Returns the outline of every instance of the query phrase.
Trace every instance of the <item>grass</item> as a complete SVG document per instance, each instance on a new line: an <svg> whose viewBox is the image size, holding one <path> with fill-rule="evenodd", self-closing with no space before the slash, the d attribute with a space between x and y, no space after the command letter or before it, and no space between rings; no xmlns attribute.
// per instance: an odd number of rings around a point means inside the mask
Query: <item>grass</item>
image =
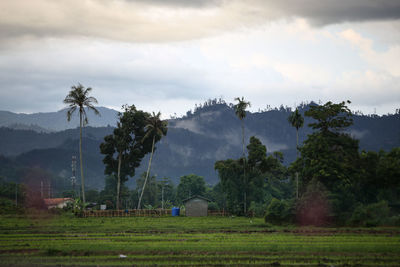
<svg viewBox="0 0 400 267"><path fill-rule="evenodd" d="M4 216L0 218L0 264L5 265L113 265L238 265L301 265L312 266L356 264L375 266L400 266L400 228L339 228L287 227L267 227L262 219L212 217L195 218L181 217L160 217L98 218L77 218L67 215L61 216L32 216L26 217ZM121 253L127 257L121 258Z"/></svg>

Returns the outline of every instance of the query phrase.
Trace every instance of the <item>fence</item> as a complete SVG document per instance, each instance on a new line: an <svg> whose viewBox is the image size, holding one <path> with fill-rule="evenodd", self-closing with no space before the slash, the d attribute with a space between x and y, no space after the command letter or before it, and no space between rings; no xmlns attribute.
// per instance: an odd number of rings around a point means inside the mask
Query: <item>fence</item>
<svg viewBox="0 0 400 267"><path fill-rule="evenodd" d="M145 209L133 209L131 210L97 210L83 211L82 216L83 217L157 217L171 215L171 209L151 209L153 210Z"/></svg>
<svg viewBox="0 0 400 267"><path fill-rule="evenodd" d="M208 216L231 216L231 214L225 211L226 210L218 211L218 210L216 211L208 210Z"/></svg>
<svg viewBox="0 0 400 267"><path fill-rule="evenodd" d="M172 210L170 209L132 209L130 210L93 210L83 211L81 214L82 217L152 217L171 216ZM230 216L230 214L224 210L220 211L214 211L208 210L208 216ZM181 209L181 215L186 215L183 213Z"/></svg>

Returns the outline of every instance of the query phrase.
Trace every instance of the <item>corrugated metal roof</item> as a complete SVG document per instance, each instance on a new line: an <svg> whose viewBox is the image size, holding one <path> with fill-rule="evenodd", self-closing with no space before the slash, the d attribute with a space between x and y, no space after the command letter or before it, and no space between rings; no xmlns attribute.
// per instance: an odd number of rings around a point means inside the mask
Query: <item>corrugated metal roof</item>
<svg viewBox="0 0 400 267"><path fill-rule="evenodd" d="M206 198L201 196L195 195L195 196L188 198L184 200L183 199L183 203L184 203L195 198L197 198L210 202L212 201Z"/></svg>

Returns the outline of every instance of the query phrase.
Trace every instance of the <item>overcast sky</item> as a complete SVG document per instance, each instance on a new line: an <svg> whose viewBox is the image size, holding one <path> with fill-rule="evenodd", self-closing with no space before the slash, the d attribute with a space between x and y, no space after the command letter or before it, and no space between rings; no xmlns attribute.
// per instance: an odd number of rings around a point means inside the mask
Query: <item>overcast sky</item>
<svg viewBox="0 0 400 267"><path fill-rule="evenodd" d="M209 98L222 98L232 103L235 96L243 96L252 103L252 110L264 109L268 105L272 106L287 105L292 107L304 101L333 101L352 100L351 108L369 114L375 111L379 114L393 113L400 105L400 0L301 0L242 0L7 0L0 0L0 110L29 113L55 111L64 107L62 101L72 85L79 83L93 88L93 94L101 105L119 110L123 104L132 104L147 111L161 111L166 118L175 113L180 115Z"/></svg>

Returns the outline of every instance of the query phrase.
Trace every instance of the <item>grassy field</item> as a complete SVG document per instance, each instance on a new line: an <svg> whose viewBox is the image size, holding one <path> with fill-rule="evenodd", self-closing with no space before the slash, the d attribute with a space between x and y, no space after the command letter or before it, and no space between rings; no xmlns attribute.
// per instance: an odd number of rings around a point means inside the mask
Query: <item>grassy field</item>
<svg viewBox="0 0 400 267"><path fill-rule="evenodd" d="M328 228L268 227L261 219L219 217L196 218L176 217L83 218L77 218L67 215L58 216L0 217L0 265L87 265L92 266L103 265L226 265L261 265L325 266L355 265L386 266L400 266L400 228Z"/></svg>

